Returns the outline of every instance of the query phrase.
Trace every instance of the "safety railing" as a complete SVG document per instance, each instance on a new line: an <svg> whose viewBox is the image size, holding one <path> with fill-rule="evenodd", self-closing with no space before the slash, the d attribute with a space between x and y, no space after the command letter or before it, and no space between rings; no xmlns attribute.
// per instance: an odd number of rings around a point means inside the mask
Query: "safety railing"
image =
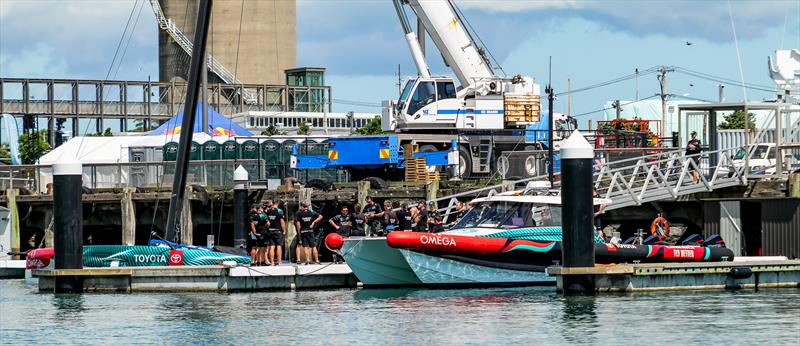
<svg viewBox="0 0 800 346"><path fill-rule="evenodd" d="M739 148L729 148L710 152L688 155L681 150L657 154L614 162L610 165L601 165L594 176L595 187L602 196L613 201L608 210L691 194L727 187L746 184L748 170L744 163L734 160L735 155Z"/></svg>

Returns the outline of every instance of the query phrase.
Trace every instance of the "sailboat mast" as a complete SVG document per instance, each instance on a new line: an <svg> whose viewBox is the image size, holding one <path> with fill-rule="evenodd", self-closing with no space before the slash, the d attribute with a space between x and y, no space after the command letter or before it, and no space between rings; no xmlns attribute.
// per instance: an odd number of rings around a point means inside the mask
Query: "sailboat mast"
<svg viewBox="0 0 800 346"><path fill-rule="evenodd" d="M184 199L189 156L198 104L198 93L201 82L201 71L205 71L206 38L207 38L212 4L212 0L200 0L192 53L182 122L176 164L175 176L173 182L167 221L165 228L165 238L170 241L178 241L179 227L177 220L179 219Z"/></svg>

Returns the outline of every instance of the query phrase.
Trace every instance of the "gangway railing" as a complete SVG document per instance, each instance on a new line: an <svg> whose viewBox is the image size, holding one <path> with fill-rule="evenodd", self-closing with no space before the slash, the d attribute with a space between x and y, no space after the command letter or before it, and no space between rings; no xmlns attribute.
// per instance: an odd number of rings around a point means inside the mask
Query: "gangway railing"
<svg viewBox="0 0 800 346"><path fill-rule="evenodd" d="M594 185L600 195L612 201L605 210L612 210L702 192L706 192L729 187L747 185L749 169L743 162L734 161L735 154L742 148L736 147L690 155L686 155L683 148L668 149L654 154L608 162L595 159ZM507 181L497 184L438 198L431 201L447 205L439 209L446 218L453 213L454 204L461 197L473 198L479 195L490 196L515 189L523 183L527 189L536 190L539 182L546 182L549 177L545 174L512 181ZM561 182L557 173L553 188L537 188L543 193L558 194ZM692 177L694 171L698 172L696 183ZM605 151L599 149L597 153Z"/></svg>
<svg viewBox="0 0 800 346"><path fill-rule="evenodd" d="M150 0L151 9L152 8L161 29L167 32L180 47L191 57L193 47L193 43L177 26L174 21L166 17L162 10L158 0ZM226 83L231 84L243 84L240 80L215 58L211 54L207 54L207 65L210 71L211 71ZM246 103L251 104L257 101L256 95L252 90L242 89L242 95Z"/></svg>
<svg viewBox="0 0 800 346"><path fill-rule="evenodd" d="M736 147L690 155L686 155L682 148L671 152L656 154L613 162L599 167L599 171L594 174L595 187L602 196L613 201L606 209L610 210L659 200L676 198L680 196L734 186L746 185L748 168L743 164L735 162L734 157L740 148ZM693 172L697 172L697 177L693 178ZM709 162L716 162L711 166Z"/></svg>

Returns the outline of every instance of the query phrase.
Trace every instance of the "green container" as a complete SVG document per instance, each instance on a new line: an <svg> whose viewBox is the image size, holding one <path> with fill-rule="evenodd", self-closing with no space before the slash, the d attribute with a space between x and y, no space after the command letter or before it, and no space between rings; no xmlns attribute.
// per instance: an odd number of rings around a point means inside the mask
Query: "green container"
<svg viewBox="0 0 800 346"><path fill-rule="evenodd" d="M222 175L223 173L223 166L216 164L206 163L202 165L205 175L205 181L207 186L221 186L223 179ZM217 142L213 140L209 140L201 145L202 153L202 160L222 160L222 146Z"/></svg>
<svg viewBox="0 0 800 346"><path fill-rule="evenodd" d="M178 147L180 145L176 142L169 142L164 145L163 150L163 161L174 162L177 160L178 151ZM164 174L168 174L172 175L175 171L175 164L165 165Z"/></svg>
<svg viewBox="0 0 800 346"><path fill-rule="evenodd" d="M262 157L264 165L264 173L266 179L282 179L281 160L281 143L271 139L263 142L261 144Z"/></svg>
<svg viewBox="0 0 800 346"><path fill-rule="evenodd" d="M233 160L237 159L239 148L239 144L233 140L229 140L221 144L222 159L227 160Z"/></svg>
<svg viewBox="0 0 800 346"><path fill-rule="evenodd" d="M260 157L260 147L258 142L254 140L247 140L240 144L239 145L239 158L249 160L258 160ZM249 176L251 180L256 180L260 179L258 165L253 163L243 165L248 172Z"/></svg>
<svg viewBox="0 0 800 346"><path fill-rule="evenodd" d="M163 160L166 161L176 161L178 152L178 143L176 142L167 142L163 147Z"/></svg>
<svg viewBox="0 0 800 346"><path fill-rule="evenodd" d="M292 147L298 142L294 140L287 140L282 143L281 158L280 165L280 169L282 173L281 178L289 176L293 176L292 171L290 164L291 159Z"/></svg>
<svg viewBox="0 0 800 346"><path fill-rule="evenodd" d="M237 142L233 140L229 140L221 144L221 158L224 160L236 160L238 155L239 146ZM221 184L224 186L233 186L233 174L234 170L238 167L239 163L228 163L220 167L223 171Z"/></svg>

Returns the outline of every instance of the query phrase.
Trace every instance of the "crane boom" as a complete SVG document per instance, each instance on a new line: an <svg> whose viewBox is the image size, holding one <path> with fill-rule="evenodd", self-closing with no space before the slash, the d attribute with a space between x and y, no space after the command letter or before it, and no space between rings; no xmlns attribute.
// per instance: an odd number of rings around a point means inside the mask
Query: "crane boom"
<svg viewBox="0 0 800 346"><path fill-rule="evenodd" d="M447 0L407 0L410 6L416 15L422 22L426 30L442 55L445 61L452 69L463 89L475 84L477 80L492 78L494 74L488 62L484 57L479 46L474 42L465 28L460 18L455 11L452 4Z"/></svg>

